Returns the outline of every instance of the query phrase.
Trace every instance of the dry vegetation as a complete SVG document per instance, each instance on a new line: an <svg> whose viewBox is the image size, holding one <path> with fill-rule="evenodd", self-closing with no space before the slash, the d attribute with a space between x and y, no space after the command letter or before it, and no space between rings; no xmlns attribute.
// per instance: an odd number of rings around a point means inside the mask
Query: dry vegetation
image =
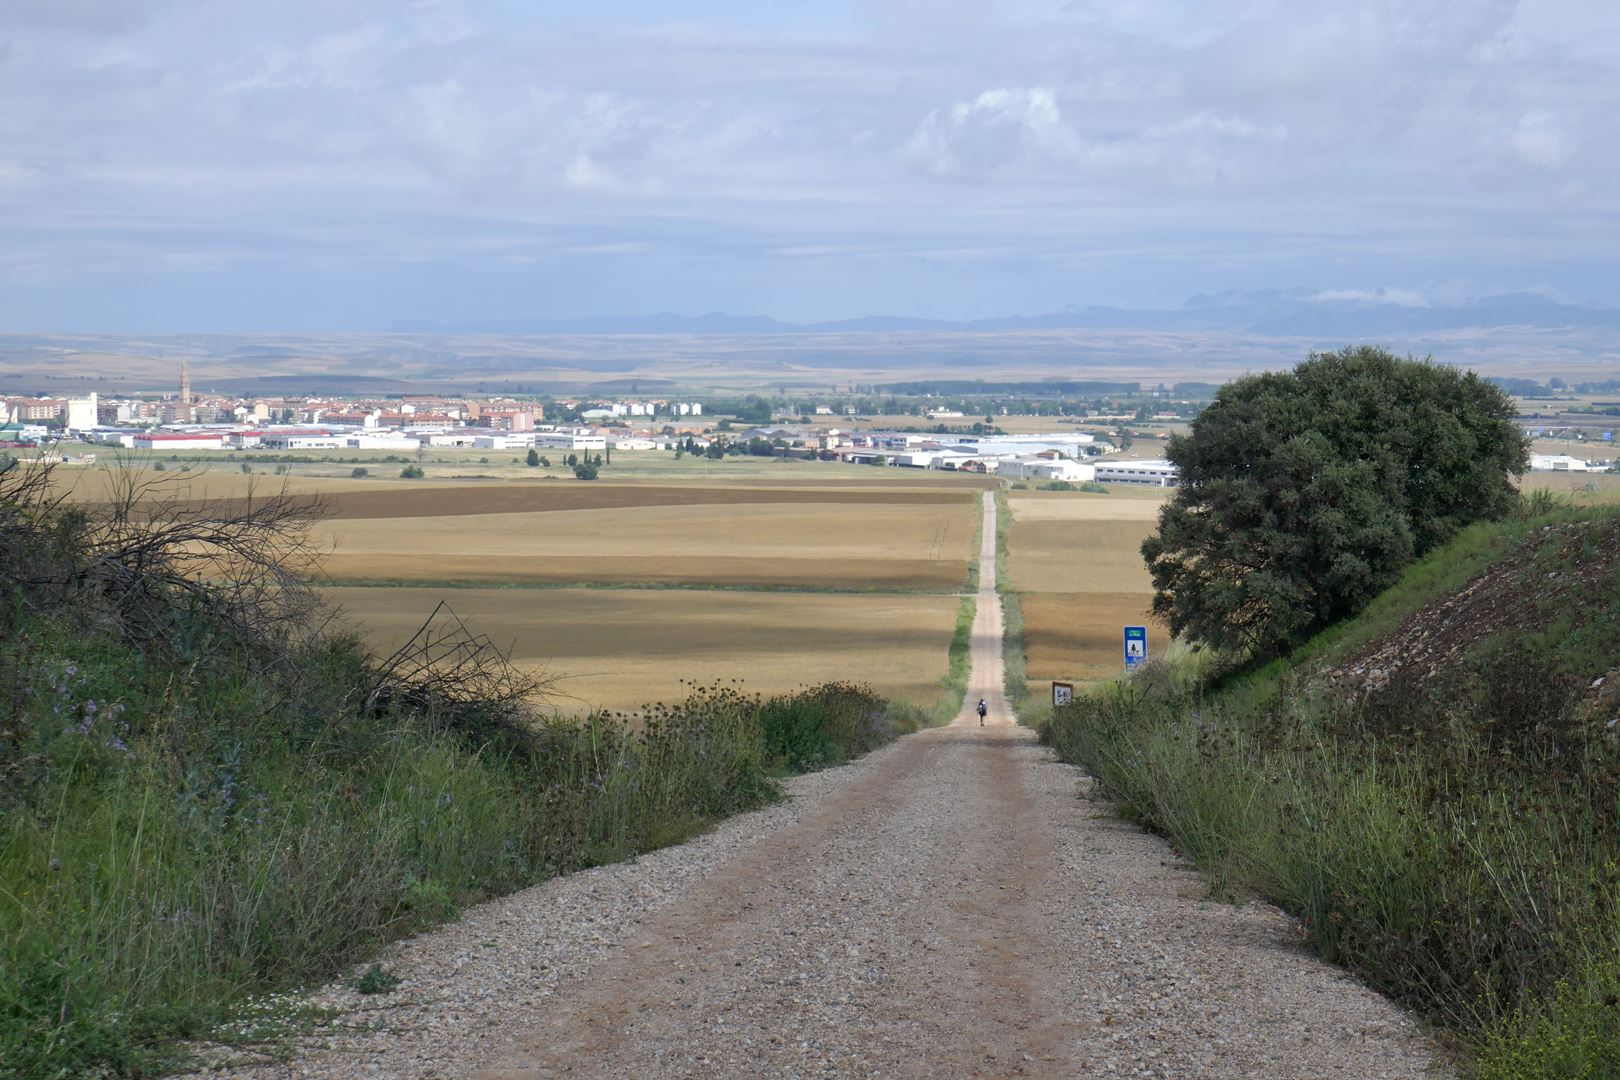
<svg viewBox="0 0 1620 1080"><path fill-rule="evenodd" d="M558 679L562 707L573 711L591 705L620 709L683 697L682 682L743 679L746 690L773 693L833 679L869 683L881 694L929 706L937 696L959 601L949 595L771 593L675 590L350 588L325 590L379 652L389 652L409 637L440 600L446 601L473 631L488 634L519 666Z"/></svg>

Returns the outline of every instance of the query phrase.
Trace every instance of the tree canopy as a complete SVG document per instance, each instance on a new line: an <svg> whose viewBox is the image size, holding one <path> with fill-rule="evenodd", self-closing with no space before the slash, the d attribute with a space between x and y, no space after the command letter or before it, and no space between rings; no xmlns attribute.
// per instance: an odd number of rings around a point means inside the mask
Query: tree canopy
<svg viewBox="0 0 1620 1080"><path fill-rule="evenodd" d="M1180 637L1257 656L1285 653L1323 627L1360 610L1408 564L1474 521L1499 517L1516 504L1512 479L1527 468L1528 441L1513 421L1515 409L1505 393L1472 373L1427 360L1401 359L1382 348L1360 347L1312 355L1292 371L1248 376L1224 385L1184 436L1172 437L1166 454L1180 471L1177 493L1160 511L1158 532L1142 544L1154 585L1153 611Z"/></svg>

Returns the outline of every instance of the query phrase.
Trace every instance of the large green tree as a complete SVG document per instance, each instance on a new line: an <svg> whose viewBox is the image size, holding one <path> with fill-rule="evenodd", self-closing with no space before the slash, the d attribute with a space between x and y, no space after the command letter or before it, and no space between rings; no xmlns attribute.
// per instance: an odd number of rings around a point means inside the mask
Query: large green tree
<svg viewBox="0 0 1620 1080"><path fill-rule="evenodd" d="M1427 360L1402 359L1381 348L1362 347L1315 354L1290 372L1246 376L1223 386L1186 435L1171 439L1166 456L1180 468L1180 487L1160 512L1158 532L1141 547L1155 586L1153 610L1177 636L1258 657L1285 653L1323 627L1360 610L1406 566L1471 522L1500 516L1516 504L1512 478L1526 470L1528 447L1509 397L1474 374Z"/></svg>

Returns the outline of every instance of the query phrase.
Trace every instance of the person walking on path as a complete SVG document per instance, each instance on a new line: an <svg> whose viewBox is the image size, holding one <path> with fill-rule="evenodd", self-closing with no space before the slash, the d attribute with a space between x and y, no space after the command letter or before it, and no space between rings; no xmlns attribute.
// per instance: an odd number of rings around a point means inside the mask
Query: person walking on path
<svg viewBox="0 0 1620 1080"><path fill-rule="evenodd" d="M984 726L985 720L987 713L987 701L982 698L978 700L977 710L980 721L980 726Z"/></svg>

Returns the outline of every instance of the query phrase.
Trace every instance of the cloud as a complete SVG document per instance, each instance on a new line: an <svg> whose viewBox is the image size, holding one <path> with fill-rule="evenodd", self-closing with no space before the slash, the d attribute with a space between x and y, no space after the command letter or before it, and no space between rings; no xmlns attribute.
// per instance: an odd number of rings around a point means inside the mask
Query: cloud
<svg viewBox="0 0 1620 1080"><path fill-rule="evenodd" d="M1521 116L1506 140L1512 150L1522 161L1538 168L1557 171L1563 168L1570 160L1572 149L1569 137L1555 117L1544 111Z"/></svg>
<svg viewBox="0 0 1620 1080"><path fill-rule="evenodd" d="M1327 7L1252 0L1212 6L1189 0L872 0L738 22L734 4L697 0L670 26L646 5L579 7L563 22L550 6L467 1L289 0L255 7L193 0L12 0L1 54L0 303L30 281L26 267L56 267L62 308L101 304L108 290L72 281L166 265L373 265L393 260L582 259L648 268L644 295L612 306L657 309L674 265L730 265L741 289L811 266L825 275L849 251L850 292L875 309L905 297L904 274L960 266L963 295L1017 297L1022 288L1075 289L1077 268L1149 291L1218 288L1233 269L1337 284L1484 276L1580 290L1580 280L1619 298L1620 188L1620 19L1584 0L1347 0ZM1177 294L1060 298L1176 303Z"/></svg>
<svg viewBox="0 0 1620 1080"><path fill-rule="evenodd" d="M1051 89L1037 88L985 90L971 100L929 113L909 140L905 149L933 175L941 177L983 178L1004 172L1021 164L1073 161L1080 151L1073 132L1066 127Z"/></svg>
<svg viewBox="0 0 1620 1080"><path fill-rule="evenodd" d="M1356 302L1380 304L1411 308L1427 308L1433 306L1433 301L1423 293L1413 290L1394 288L1380 288L1375 290L1342 289L1321 291L1307 298L1312 301L1323 302Z"/></svg>

